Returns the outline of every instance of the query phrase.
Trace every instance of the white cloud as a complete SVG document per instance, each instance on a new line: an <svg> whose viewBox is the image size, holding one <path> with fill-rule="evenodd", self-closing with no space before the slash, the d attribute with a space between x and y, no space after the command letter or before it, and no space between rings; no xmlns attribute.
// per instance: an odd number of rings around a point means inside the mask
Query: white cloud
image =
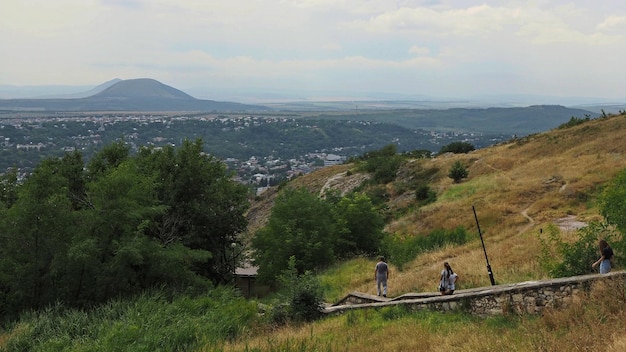
<svg viewBox="0 0 626 352"><path fill-rule="evenodd" d="M597 29L601 31L620 33L623 35L626 31L626 16L617 16L609 15L604 21L597 25Z"/></svg>
<svg viewBox="0 0 626 352"><path fill-rule="evenodd" d="M222 86L232 89L272 89L293 92L304 88L330 90L340 87L349 95L350 91L413 92L424 94L454 94L518 92L558 95L596 95L626 98L626 74L620 61L626 54L626 4L621 0L608 0L596 3L584 1L538 0L530 2L483 0L452 1L388 0L240 0L218 1L192 0L9 0L0 2L0 46L5 54L0 56L0 84L97 84L113 78L151 77L179 87Z"/></svg>
<svg viewBox="0 0 626 352"><path fill-rule="evenodd" d="M411 46L413 47L409 48L409 52L413 55L418 56L426 56L430 54L430 49L427 47Z"/></svg>

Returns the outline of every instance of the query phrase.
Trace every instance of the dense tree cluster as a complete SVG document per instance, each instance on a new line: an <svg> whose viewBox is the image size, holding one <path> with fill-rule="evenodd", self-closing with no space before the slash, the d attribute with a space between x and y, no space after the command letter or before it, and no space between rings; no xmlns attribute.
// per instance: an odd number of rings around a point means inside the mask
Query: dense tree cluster
<svg viewBox="0 0 626 352"><path fill-rule="evenodd" d="M381 184L392 182L396 177L396 173L402 164L410 154L399 155L396 144L389 144L378 150L368 152L354 159L354 161L362 161L360 168L362 170L372 174L372 178L374 182Z"/></svg>
<svg viewBox="0 0 626 352"><path fill-rule="evenodd" d="M450 153L461 154L468 153L474 150L475 150L475 148L473 144L467 142L463 142L457 141L458 142L453 142L442 147L441 148L438 154L441 155L441 154Z"/></svg>
<svg viewBox="0 0 626 352"><path fill-rule="evenodd" d="M75 152L60 158L49 158L40 163L28 178L19 183L14 172L2 175L0 195L0 310L3 315L15 314L25 309L37 309L55 302L62 302L70 306L85 307L116 297L132 295L155 286L177 289L202 289L212 284L229 280L233 269L231 244L239 241L238 236L246 227L247 191L245 187L232 181L223 163L203 152L203 142L199 139L194 142L185 140L180 147L143 148L131 156L128 145L120 142L106 146L85 165L81 153Z"/></svg>
<svg viewBox="0 0 626 352"><path fill-rule="evenodd" d="M259 268L259 280L274 284L277 279L289 266L289 262L293 259L293 266L298 275L328 266L339 258L346 258L356 255L378 253L383 237L384 220L367 196L360 194L355 194L345 197L333 195L323 199L303 188L297 189L285 189L279 196L273 208L267 225L256 234L252 243L255 252L254 259Z"/></svg>
<svg viewBox="0 0 626 352"><path fill-rule="evenodd" d="M176 117L149 117L132 119L84 116L60 121L49 119L26 122L16 126L1 120L0 145L0 171L14 166L31 170L41 161L41 157L61 157L69 147L82 151L84 159L88 160L104 146L112 143L121 137L130 142L133 150L140 146L151 145L157 146L180 145L181 140L200 138L204 141L205 150L222 159L233 158L244 161L255 155L259 159L271 156L284 160L304 158L308 153L325 152L350 156L359 155L368 150L374 149L396 141L404 151L416 149L437 150L442 142L448 141L454 136L444 135L433 141L428 131L420 129L415 130L388 123L377 122L317 120L299 118L245 117L225 117L214 119L207 119L202 116ZM484 144L492 144L488 138L480 136ZM18 144L27 148L17 148Z"/></svg>

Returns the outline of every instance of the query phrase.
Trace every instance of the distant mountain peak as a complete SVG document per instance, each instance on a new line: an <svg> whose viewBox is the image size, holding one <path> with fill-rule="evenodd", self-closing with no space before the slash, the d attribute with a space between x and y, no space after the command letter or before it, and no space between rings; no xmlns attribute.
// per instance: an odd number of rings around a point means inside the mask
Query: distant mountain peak
<svg viewBox="0 0 626 352"><path fill-rule="evenodd" d="M99 98L159 98L193 100L193 97L179 90L164 84L154 79L148 78L135 79L121 80L93 96Z"/></svg>
<svg viewBox="0 0 626 352"><path fill-rule="evenodd" d="M106 82L91 90L92 94L81 94L76 98L64 99L60 98L40 99L0 99L0 110L41 111L210 111L215 112L238 111L258 111L269 110L267 106L251 105L232 102L221 102L203 99L197 99L177 89L150 78L133 79L123 80L116 79Z"/></svg>

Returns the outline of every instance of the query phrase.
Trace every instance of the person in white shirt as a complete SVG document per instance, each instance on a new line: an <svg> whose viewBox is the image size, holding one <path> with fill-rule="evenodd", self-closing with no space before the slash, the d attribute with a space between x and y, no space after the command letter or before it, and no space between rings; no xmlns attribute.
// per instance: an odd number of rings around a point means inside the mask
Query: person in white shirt
<svg viewBox="0 0 626 352"><path fill-rule="evenodd" d="M452 272L452 274L450 274L448 286L448 289L445 294L450 295L454 293L455 289L455 283L457 282L458 278L458 274Z"/></svg>
<svg viewBox="0 0 626 352"><path fill-rule="evenodd" d="M441 273L439 286L439 290L441 293L441 295L448 295L452 294L455 290L455 284L458 279L458 275L452 269L448 262L444 262L444 268Z"/></svg>

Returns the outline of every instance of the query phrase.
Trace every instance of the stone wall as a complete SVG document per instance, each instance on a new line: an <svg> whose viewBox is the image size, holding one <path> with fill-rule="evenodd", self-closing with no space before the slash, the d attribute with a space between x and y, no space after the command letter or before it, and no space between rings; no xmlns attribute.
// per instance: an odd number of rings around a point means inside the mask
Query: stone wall
<svg viewBox="0 0 626 352"><path fill-rule="evenodd" d="M425 309L441 311L460 310L466 311L479 316L486 316L510 313L523 314L540 314L546 307L558 307L565 306L581 292L589 289L594 281L601 280L626 280L626 271L615 271L604 275L596 274L554 279L500 285L457 291L452 295L442 296L437 293L430 293L408 294L393 298L386 298L353 292L335 304L326 308L327 314L340 313L354 309L378 308L387 306L406 305L411 309L418 310Z"/></svg>

